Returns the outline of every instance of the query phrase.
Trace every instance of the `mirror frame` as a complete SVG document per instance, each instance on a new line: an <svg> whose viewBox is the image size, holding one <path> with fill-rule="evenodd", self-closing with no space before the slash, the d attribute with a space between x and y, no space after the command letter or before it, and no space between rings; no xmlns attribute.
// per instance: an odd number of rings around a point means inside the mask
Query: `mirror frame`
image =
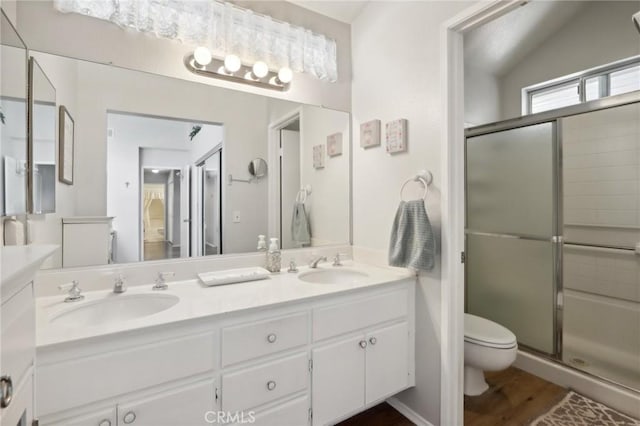
<svg viewBox="0 0 640 426"><path fill-rule="evenodd" d="M0 7L1 19L3 24L14 33L16 40L21 43L21 48L24 49L24 68L26 72L25 79L24 95L25 103L25 135L27 135L27 139L25 141L25 148L26 168L27 177L25 180L25 204L22 210L23 211L6 213L6 206L0 213L0 218L11 217L16 217L19 221L24 223L25 231L25 243L29 240L28 232L28 228L26 225L26 215L28 214L29 196L28 184L29 166L28 130L28 99L29 49L25 42L14 25L8 17L3 9ZM4 241L4 235L1 235L2 241ZM1 183L4 185L4 176ZM8 44L0 43L4 45L11 46Z"/></svg>
<svg viewBox="0 0 640 426"><path fill-rule="evenodd" d="M56 196L57 176L54 172L54 192L53 196L54 202L53 210L47 210L35 211L35 166L34 143L34 122L33 118L35 101L34 85L34 72L36 67L49 84L53 90L54 98L56 98L56 89L47 75L34 57L29 55L28 64L28 98L27 121L27 162L28 166L27 189L27 212L34 215L56 213ZM55 115L58 111L57 104L57 99L54 99L54 126L53 132L54 136L54 153L57 149L58 142L56 128L57 118ZM54 154L54 168L58 169L58 156Z"/></svg>

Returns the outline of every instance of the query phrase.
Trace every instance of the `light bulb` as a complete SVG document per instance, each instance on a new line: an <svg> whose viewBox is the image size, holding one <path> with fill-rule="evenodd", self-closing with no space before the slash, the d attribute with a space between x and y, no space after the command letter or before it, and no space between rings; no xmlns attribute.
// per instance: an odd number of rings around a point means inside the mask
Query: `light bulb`
<svg viewBox="0 0 640 426"><path fill-rule="evenodd" d="M224 62L224 66L227 72L231 73L235 73L239 70L241 66L241 62L239 57L235 55L231 54L225 57Z"/></svg>
<svg viewBox="0 0 640 426"><path fill-rule="evenodd" d="M286 84L292 81L293 74L291 69L287 67L282 67L278 72L278 79L282 84Z"/></svg>
<svg viewBox="0 0 640 426"><path fill-rule="evenodd" d="M269 70L267 64L262 61L258 61L253 65L252 70L254 76L259 79L264 77L268 74Z"/></svg>
<svg viewBox="0 0 640 426"><path fill-rule="evenodd" d="M208 65L212 60L212 55L209 49L206 47L200 46L202 47L197 47L194 51L193 55L195 60L199 65L204 66Z"/></svg>

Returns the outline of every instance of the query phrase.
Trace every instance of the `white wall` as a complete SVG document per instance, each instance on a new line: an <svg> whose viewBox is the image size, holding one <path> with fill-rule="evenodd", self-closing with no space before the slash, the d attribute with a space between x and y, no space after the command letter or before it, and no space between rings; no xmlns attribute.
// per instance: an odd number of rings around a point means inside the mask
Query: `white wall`
<svg viewBox="0 0 640 426"><path fill-rule="evenodd" d="M637 1L589 1L587 6L557 32L520 62L500 78L501 106L502 119L512 118L521 115L521 90L525 87L636 55L640 55L640 36L631 21L631 15L640 9Z"/></svg>
<svg viewBox="0 0 640 426"><path fill-rule="evenodd" d="M215 86L233 88L237 90L306 103L322 105L341 110L349 110L351 106L351 55L349 26L345 24L284 1L271 1L235 2L242 6L309 29L335 39L337 43L338 65L338 81L334 83L319 80L307 74L295 74L291 88L285 93L193 75L187 70L182 61L185 55L193 51L194 47L144 34L123 30L115 24L76 14L63 14L55 10L51 0L38 1L20 1L17 5L17 27L30 49L102 63L109 63L117 66L170 76Z"/></svg>
<svg viewBox="0 0 640 426"><path fill-rule="evenodd" d="M399 200L399 191L404 180L411 177L420 169L430 169L434 176L434 182L430 187L427 208L436 232L440 230L440 202L441 162L440 130L445 117L442 107L443 88L441 84L441 27L444 22L471 4L466 2L386 2L369 2L352 25L353 89L354 167L353 171L354 241L355 249L363 248L378 251L380 259L386 259L390 230ZM400 394L400 400L433 424L440 424L440 380L441 364L449 361L440 359L441 299L439 261L434 271L420 275L416 298L416 387ZM391 156L386 153L383 146L364 150L359 146L359 124L374 119L380 119L384 123L399 118L409 119L409 137L408 152Z"/></svg>
<svg viewBox="0 0 640 426"><path fill-rule="evenodd" d="M465 61L464 77L465 97L465 124L473 126L501 120L500 97L500 88L498 78L489 72L475 67L471 64Z"/></svg>

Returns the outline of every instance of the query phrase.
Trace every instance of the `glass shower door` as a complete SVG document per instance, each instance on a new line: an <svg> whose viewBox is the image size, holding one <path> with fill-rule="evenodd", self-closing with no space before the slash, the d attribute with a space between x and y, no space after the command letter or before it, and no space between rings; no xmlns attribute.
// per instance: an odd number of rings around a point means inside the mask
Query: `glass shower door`
<svg viewBox="0 0 640 426"><path fill-rule="evenodd" d="M466 142L466 271L467 311L503 325L515 334L520 344L548 354L555 354L558 350L556 326L556 292L559 267L558 192L556 122L547 122L538 124L467 137Z"/></svg>
<svg viewBox="0 0 640 426"><path fill-rule="evenodd" d="M565 234L563 291L564 295L563 344L562 360L568 365L640 391L640 254L640 173L640 102L607 109L589 112L562 119L564 226Z"/></svg>

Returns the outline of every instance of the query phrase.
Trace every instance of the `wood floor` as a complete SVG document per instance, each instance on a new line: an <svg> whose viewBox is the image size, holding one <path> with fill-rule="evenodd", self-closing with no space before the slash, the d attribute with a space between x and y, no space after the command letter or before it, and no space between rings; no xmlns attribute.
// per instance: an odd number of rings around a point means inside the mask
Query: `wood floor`
<svg viewBox="0 0 640 426"><path fill-rule="evenodd" d="M387 403L382 403L367 410L336 425L337 426L412 426L415 425Z"/></svg>
<svg viewBox="0 0 640 426"><path fill-rule="evenodd" d="M479 396L474 397L464 396L464 426L514 426L527 425L537 417L547 411L563 398L567 394L568 390L511 366L508 370L484 374L490 386L489 390Z"/></svg>
<svg viewBox="0 0 640 426"><path fill-rule="evenodd" d="M550 409L566 395L568 390L516 368L512 367L500 372L486 373L486 378L491 388L478 397L464 397L464 426L525 426L537 417ZM386 403L383 403L338 424L337 426L410 426L415 425Z"/></svg>

